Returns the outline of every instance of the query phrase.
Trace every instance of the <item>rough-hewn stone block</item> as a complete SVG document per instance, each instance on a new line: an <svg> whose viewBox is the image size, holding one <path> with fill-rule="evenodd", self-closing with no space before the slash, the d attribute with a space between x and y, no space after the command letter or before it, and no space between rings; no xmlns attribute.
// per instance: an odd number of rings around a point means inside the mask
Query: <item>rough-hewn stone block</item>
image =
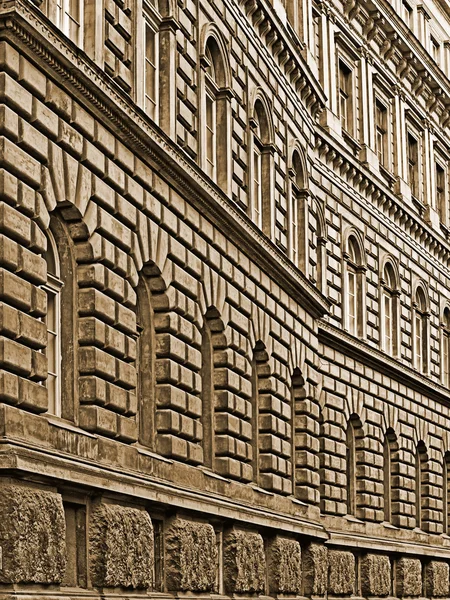
<svg viewBox="0 0 450 600"><path fill-rule="evenodd" d="M449 564L442 561L431 561L426 565L425 572L425 596L436 598L447 597L449 594Z"/></svg>
<svg viewBox="0 0 450 600"><path fill-rule="evenodd" d="M422 593L422 567L420 559L401 557L396 564L396 595L400 597L411 596L420 596Z"/></svg>
<svg viewBox="0 0 450 600"><path fill-rule="evenodd" d="M328 550L323 544L311 543L303 554L303 568L304 590L304 594L308 596L312 595L319 596L324 596L327 591L328 556Z"/></svg>
<svg viewBox="0 0 450 600"><path fill-rule="evenodd" d="M388 596L391 591L391 565L389 557L384 555L368 554L361 560L361 582L362 594L365 596L376 596L381 597Z"/></svg>
<svg viewBox="0 0 450 600"><path fill-rule="evenodd" d="M268 554L269 590L271 594L299 594L301 590L301 547L298 541L277 536L269 543Z"/></svg>
<svg viewBox="0 0 450 600"><path fill-rule="evenodd" d="M0 545L2 549L2 567L0 571L0 582L5 583L29 583L52 584L61 582L64 574L66 561L65 542L65 522L61 497L56 493L13 485L0 486Z"/></svg>
<svg viewBox="0 0 450 600"><path fill-rule="evenodd" d="M153 525L147 511L113 504L107 504L98 502L92 510L90 529L89 542L92 581L95 586L100 587L147 588L152 586L154 555Z"/></svg>
<svg viewBox="0 0 450 600"><path fill-rule="evenodd" d="M165 540L166 552L166 562L167 584L169 590L180 591L207 592L215 591L218 560L215 532L211 524L198 523L178 518L175 518L168 529Z"/></svg>
<svg viewBox="0 0 450 600"><path fill-rule="evenodd" d="M328 590L329 594L341 596L350 595L354 594L355 582L355 557L351 552L336 550L330 550L328 554Z"/></svg>
<svg viewBox="0 0 450 600"><path fill-rule="evenodd" d="M224 580L227 593L264 593L266 565L263 540L260 534L252 532L240 530L231 530L226 535L224 541Z"/></svg>

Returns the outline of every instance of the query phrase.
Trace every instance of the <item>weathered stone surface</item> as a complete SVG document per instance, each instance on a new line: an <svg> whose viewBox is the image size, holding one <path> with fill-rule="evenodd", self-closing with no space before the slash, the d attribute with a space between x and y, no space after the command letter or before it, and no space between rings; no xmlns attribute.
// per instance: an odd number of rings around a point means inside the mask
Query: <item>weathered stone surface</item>
<svg viewBox="0 0 450 600"><path fill-rule="evenodd" d="M342 596L345 595L350 595L354 593L355 583L355 557L351 552L336 550L330 550L328 554L328 590L329 594Z"/></svg>
<svg viewBox="0 0 450 600"><path fill-rule="evenodd" d="M263 539L260 534L252 532L240 530L230 530L224 538L224 582L227 593L260 593L264 592L266 565Z"/></svg>
<svg viewBox="0 0 450 600"><path fill-rule="evenodd" d="M311 543L303 554L303 568L304 590L305 595L309 596L313 595L318 596L324 596L327 591L328 561L328 550L323 544Z"/></svg>
<svg viewBox="0 0 450 600"><path fill-rule="evenodd" d="M152 586L152 579L154 558L153 551L153 528L151 520L147 512L143 510L99 502L94 506L91 517L89 543L92 582L97 587L146 588Z"/></svg>
<svg viewBox="0 0 450 600"><path fill-rule="evenodd" d="M401 557L396 564L396 595L400 597L411 596L420 596L422 593L422 567L420 559Z"/></svg>
<svg viewBox="0 0 450 600"><path fill-rule="evenodd" d="M362 594L365 596L371 596L384 597L389 595L391 591L391 565L389 557L384 555L368 554L362 558L361 565L361 582Z"/></svg>
<svg viewBox="0 0 450 600"><path fill-rule="evenodd" d="M301 547L298 541L277 536L269 543L268 554L268 562L269 590L271 594L288 593L301 593Z"/></svg>
<svg viewBox="0 0 450 600"><path fill-rule="evenodd" d="M66 563L65 540L65 521L61 496L52 492L11 485L0 487L0 545L2 549L2 567L0 571L0 582L5 583L20 583L18 582L48 584L62 582Z"/></svg>
<svg viewBox="0 0 450 600"><path fill-rule="evenodd" d="M426 565L425 574L425 585L426 589L425 594L427 597L440 598L449 596L449 566L447 563L440 561L431 561Z"/></svg>
<svg viewBox="0 0 450 600"><path fill-rule="evenodd" d="M217 578L218 558L214 528L209 524L194 522L177 518L172 521L165 538L167 586L169 590L180 591L206 592L215 591Z"/></svg>

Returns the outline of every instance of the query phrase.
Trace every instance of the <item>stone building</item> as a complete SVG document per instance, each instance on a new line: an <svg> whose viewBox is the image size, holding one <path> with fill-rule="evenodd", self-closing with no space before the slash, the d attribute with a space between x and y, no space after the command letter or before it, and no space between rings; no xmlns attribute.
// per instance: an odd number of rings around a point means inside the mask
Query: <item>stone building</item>
<svg viewBox="0 0 450 600"><path fill-rule="evenodd" d="M450 12L447 0L260 0L6 0L0 3L0 581L3 598L230 596L441 598L449 596L450 526L450 242Z"/></svg>

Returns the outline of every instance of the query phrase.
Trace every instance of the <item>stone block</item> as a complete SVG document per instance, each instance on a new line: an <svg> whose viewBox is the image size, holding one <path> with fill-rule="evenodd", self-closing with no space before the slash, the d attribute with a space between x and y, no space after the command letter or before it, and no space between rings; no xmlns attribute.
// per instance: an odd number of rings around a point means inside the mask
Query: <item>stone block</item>
<svg viewBox="0 0 450 600"><path fill-rule="evenodd" d="M224 539L224 579L226 592L230 594L237 593L264 593L265 589L265 581L266 565L263 539L259 533L233 529L228 532Z"/></svg>
<svg viewBox="0 0 450 600"><path fill-rule="evenodd" d="M384 555L368 554L362 558L361 565L361 582L362 594L365 596L371 596L384 597L389 595L391 591L391 565L389 557Z"/></svg>
<svg viewBox="0 0 450 600"><path fill-rule="evenodd" d="M171 523L167 531L165 540L166 552L166 565L167 585L169 590L178 591L205 592L216 591L216 578L218 566L218 557L215 532L211 524L199 523L176 517Z"/></svg>
<svg viewBox="0 0 450 600"><path fill-rule="evenodd" d="M329 594L339 596L348 596L354 594L355 584L355 556L350 552L338 550L330 550L328 554L328 590Z"/></svg>
<svg viewBox="0 0 450 600"><path fill-rule="evenodd" d="M398 597L415 596L422 596L422 567L420 559L403 557L396 562L396 594Z"/></svg>
<svg viewBox="0 0 450 600"><path fill-rule="evenodd" d="M425 594L427 597L436 598L448 597L449 593L449 567L448 563L441 561L431 561L426 565L425 572Z"/></svg>
<svg viewBox="0 0 450 600"><path fill-rule="evenodd" d="M295 540L276 536L270 543L268 549L269 594L300 594L302 581L301 566L301 547L299 542Z"/></svg>
<svg viewBox="0 0 450 600"><path fill-rule="evenodd" d="M2 567L0 571L0 582L7 583L57 584L61 582L64 576L66 561L64 512L61 497L56 493L14 485L2 485L0 489L0 545L2 549Z"/></svg>
<svg viewBox="0 0 450 600"><path fill-rule="evenodd" d="M153 583L154 557L154 545L153 526L148 513L144 510L117 505L98 502L93 508L91 516L89 540L89 548L92 582L95 587L117 587L137 589L145 589L151 587Z"/></svg>
<svg viewBox="0 0 450 600"><path fill-rule="evenodd" d="M307 596L324 596L327 591L328 556L328 549L324 545L316 543L311 543L303 554L303 566L304 594Z"/></svg>

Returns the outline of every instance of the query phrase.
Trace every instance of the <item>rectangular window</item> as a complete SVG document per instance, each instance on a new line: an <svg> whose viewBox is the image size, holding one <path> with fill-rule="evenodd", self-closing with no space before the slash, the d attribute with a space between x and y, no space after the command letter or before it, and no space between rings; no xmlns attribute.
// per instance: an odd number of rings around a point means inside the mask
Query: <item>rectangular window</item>
<svg viewBox="0 0 450 600"><path fill-rule="evenodd" d="M380 166L386 166L387 160L387 108L377 99L375 103L376 139L376 151Z"/></svg>
<svg viewBox="0 0 450 600"><path fill-rule="evenodd" d="M291 259L297 265L298 255L298 198L296 193L292 190L292 204L291 208L292 212L291 219L291 234L292 238L291 249L292 254Z"/></svg>
<svg viewBox="0 0 450 600"><path fill-rule="evenodd" d="M261 185L262 181L262 158L261 153L255 145L253 155L253 194L254 204L253 208L254 212L254 221L260 228L262 225L262 189Z"/></svg>
<svg viewBox="0 0 450 600"><path fill-rule="evenodd" d="M385 296L385 304L384 308L385 318L385 351L390 354L392 354L393 347L392 332L392 297L386 293Z"/></svg>
<svg viewBox="0 0 450 600"><path fill-rule="evenodd" d="M431 36L430 41L430 49L431 55L434 61L439 65L440 59L440 44L435 38Z"/></svg>
<svg viewBox="0 0 450 600"><path fill-rule="evenodd" d="M313 52L314 55L317 60L320 58L320 23L321 19L320 15L313 15L313 45L314 43Z"/></svg>
<svg viewBox="0 0 450 600"><path fill-rule="evenodd" d="M158 59L158 35L154 28L150 25L148 21L145 21L145 66L144 81L145 99L144 106L146 114L156 121L158 116L158 83L157 79L158 75L157 63Z"/></svg>
<svg viewBox="0 0 450 600"><path fill-rule="evenodd" d="M402 4L402 16L404 21L409 28L412 28L412 9L411 7L407 2L403 1Z"/></svg>
<svg viewBox="0 0 450 600"><path fill-rule="evenodd" d="M450 357L450 352L449 354L450 346L450 337L449 332L445 331L443 334L443 359L442 357L443 363L443 384L448 387L450 383L450 363L449 365Z"/></svg>
<svg viewBox="0 0 450 600"><path fill-rule="evenodd" d="M339 107L341 124L343 129L344 130L352 134L352 111L351 107L352 89L352 71L341 61L339 61Z"/></svg>
<svg viewBox="0 0 450 600"><path fill-rule="evenodd" d="M61 359L59 345L59 329L60 325L59 304L59 295L57 291L52 289L47 288L47 314L45 319L47 330L47 347L45 352L47 359L47 366L48 374L46 382L46 386L48 391L48 413L58 416L61 416L61 408L59 386L60 363Z"/></svg>
<svg viewBox="0 0 450 600"><path fill-rule="evenodd" d="M83 4L82 0L56 0L56 24L68 38L81 47L83 42L82 35Z"/></svg>
<svg viewBox="0 0 450 600"><path fill-rule="evenodd" d="M216 167L216 106L215 98L207 91L206 95L206 160L207 174L213 179L215 179Z"/></svg>
<svg viewBox="0 0 450 600"><path fill-rule="evenodd" d="M350 267L348 267L348 314L349 332L353 335L357 334L357 318L356 309L357 302L356 293L357 293L356 286L356 272Z"/></svg>
<svg viewBox="0 0 450 600"><path fill-rule="evenodd" d="M415 317L415 330L416 328L415 335L416 339L415 341L416 363L416 367L419 371L423 371L423 325L422 321L423 317L420 313L417 313Z"/></svg>
<svg viewBox="0 0 450 600"><path fill-rule="evenodd" d="M443 223L447 223L448 217L446 207L445 170L439 163L435 163L436 195L436 207L439 212L440 218Z"/></svg>
<svg viewBox="0 0 450 600"><path fill-rule="evenodd" d="M411 188L413 196L418 197L419 193L419 185L418 144L418 140L412 135L408 132L407 143L408 167L408 182Z"/></svg>
<svg viewBox="0 0 450 600"><path fill-rule="evenodd" d="M66 569L62 586L87 588L87 554L86 531L86 506L79 504L64 502L64 509L66 525L66 538L67 558Z"/></svg>

